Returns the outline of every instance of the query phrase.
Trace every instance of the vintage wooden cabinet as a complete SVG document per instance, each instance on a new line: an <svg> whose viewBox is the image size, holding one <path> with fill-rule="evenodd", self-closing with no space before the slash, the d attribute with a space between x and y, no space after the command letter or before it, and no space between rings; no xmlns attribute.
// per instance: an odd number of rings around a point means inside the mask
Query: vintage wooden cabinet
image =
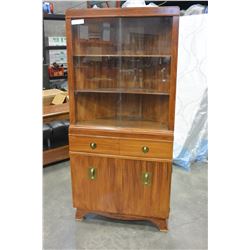
<svg viewBox="0 0 250 250"><path fill-rule="evenodd" d="M70 160L72 181L73 205L76 209L76 219L83 219L84 215L91 212L119 219L134 220L149 220L158 226L161 231L166 231L170 208L170 195L172 164L173 142L175 108L179 7L147 7L145 8L106 9L71 9L66 12L67 40L70 105L70 128L69 132L70 150Z"/></svg>

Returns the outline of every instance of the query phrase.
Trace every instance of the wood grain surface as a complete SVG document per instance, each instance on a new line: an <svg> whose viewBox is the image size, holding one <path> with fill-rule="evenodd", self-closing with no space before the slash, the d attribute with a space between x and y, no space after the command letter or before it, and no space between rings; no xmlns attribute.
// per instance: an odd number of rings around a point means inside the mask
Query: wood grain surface
<svg viewBox="0 0 250 250"><path fill-rule="evenodd" d="M179 7L169 7L147 8L89 9L70 9L66 11L67 46L70 104L70 125L69 132L71 173L72 181L73 205L76 209L76 219L82 219L87 213L92 212L118 219L141 220L147 219L153 223L162 231L167 231L167 220L169 216L174 130L176 87L179 11ZM87 38L78 25L71 25L72 19L83 19L85 27L89 27ZM103 34L104 28L103 23L108 23L109 39L104 39ZM97 145L94 150L90 146L93 141ZM142 147L147 147L148 151L143 152ZM93 175L91 180L90 169Z"/></svg>
<svg viewBox="0 0 250 250"><path fill-rule="evenodd" d="M84 153L86 152L96 154L116 155L125 156L131 156L145 158L152 158L167 159L171 160L173 152L173 142L167 142L163 140L158 140L132 139L128 139L116 137L92 136L87 136L83 135L79 136L74 135L70 135L69 137L70 151L75 152L80 152ZM90 145L91 143L95 143L97 148L92 149ZM148 147L148 152L143 152L143 147Z"/></svg>
<svg viewBox="0 0 250 250"><path fill-rule="evenodd" d="M128 215L132 215L168 219L169 207L169 188L167 184L170 180L171 164L165 163L157 163L153 162L118 159L99 157L88 157L76 154L70 154L71 166L72 184L74 207L92 211L98 211ZM146 186L143 182L142 175L148 171L151 175L151 184ZM96 180L90 180L88 176L88 169L93 166L96 170Z"/></svg>
<svg viewBox="0 0 250 250"><path fill-rule="evenodd" d="M146 217L133 215L127 215L115 213L110 213L106 212L96 211L91 210L91 211L78 208L76 210L75 219L79 221L81 221L86 218L85 217L85 216L90 213L93 213L108 217L121 220L126 220L130 221L135 220L145 220L150 221L162 232L167 232L168 228L168 219L163 219L150 217Z"/></svg>
<svg viewBox="0 0 250 250"><path fill-rule="evenodd" d="M96 154L100 153L105 154L115 154L113 155L119 154L119 141L120 140L107 137L96 137L80 136L76 136L70 135L69 138L70 151L87 152ZM90 145L91 143L95 143L97 148L93 149L92 149Z"/></svg>
<svg viewBox="0 0 250 250"><path fill-rule="evenodd" d="M121 139L120 142L120 155L131 156L145 157L145 158L149 157L150 158L161 158L172 159L172 153L173 143L164 141L141 140L135 139L131 140L127 139ZM145 145L150 150L146 153L144 153L142 149Z"/></svg>
<svg viewBox="0 0 250 250"><path fill-rule="evenodd" d="M109 17L126 17L131 16L135 17L160 16L179 16L180 11L179 7L173 6L174 7L169 7L151 8L147 7L125 8L113 8L91 9L70 9L66 10L66 17L67 19L74 18L88 18Z"/></svg>

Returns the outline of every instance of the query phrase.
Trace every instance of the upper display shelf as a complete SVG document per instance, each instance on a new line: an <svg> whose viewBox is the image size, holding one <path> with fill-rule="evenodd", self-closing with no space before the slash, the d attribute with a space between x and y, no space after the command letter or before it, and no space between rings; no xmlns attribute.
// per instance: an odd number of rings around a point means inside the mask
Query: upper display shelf
<svg viewBox="0 0 250 250"><path fill-rule="evenodd" d="M130 57L134 56L149 57L166 57L171 55L171 47L172 17L142 17L110 18L100 18L96 19L86 18L79 21L78 24L73 23L72 28L72 39L73 43L72 47L73 51L73 56L125 56Z"/></svg>

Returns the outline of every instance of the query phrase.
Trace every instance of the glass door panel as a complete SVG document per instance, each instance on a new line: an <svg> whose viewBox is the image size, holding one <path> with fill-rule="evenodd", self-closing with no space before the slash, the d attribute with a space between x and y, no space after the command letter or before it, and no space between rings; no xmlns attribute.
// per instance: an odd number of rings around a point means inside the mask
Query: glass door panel
<svg viewBox="0 0 250 250"><path fill-rule="evenodd" d="M84 24L72 26L73 46L73 57L75 92L75 96L77 115L76 120L78 124L91 124L97 126L131 127L153 129L167 129L168 125L168 107L171 59L171 36L169 35L171 31L172 19L168 17L139 17L137 18L113 18L85 19Z"/></svg>
<svg viewBox="0 0 250 250"><path fill-rule="evenodd" d="M104 55L117 54L117 48L119 45L119 35L120 37L119 30L120 32L119 25L119 18L103 18L93 19L84 19L84 23L79 25L72 25L73 54L76 56L87 55Z"/></svg>
<svg viewBox="0 0 250 250"><path fill-rule="evenodd" d="M117 63L117 58L112 57L94 56L84 56L80 57L74 57L73 59L75 75L76 90L97 90L113 88L114 89L119 88L118 76L118 72L119 66Z"/></svg>
<svg viewBox="0 0 250 250"><path fill-rule="evenodd" d="M94 93L78 93L76 96L77 124L82 125L108 126L115 127L132 127L152 129L167 129L168 105L168 97L164 96L135 94Z"/></svg>
<svg viewBox="0 0 250 250"><path fill-rule="evenodd" d="M74 63L74 71L76 87L76 90L97 90L102 91L111 90L120 92L127 91L143 93L144 92L155 94L168 94L170 75L170 57L131 57L93 56L84 56L80 57L74 57L73 61Z"/></svg>
<svg viewBox="0 0 250 250"><path fill-rule="evenodd" d="M171 37L172 17L145 17L141 18L137 17L135 18L121 18L121 45L122 43L120 54L127 55L143 55L141 56L150 55L157 55L155 56L164 55L169 55L171 50Z"/></svg>
<svg viewBox="0 0 250 250"><path fill-rule="evenodd" d="M87 55L122 55L133 56L137 55L146 56L148 55L157 56L161 55L165 56L170 55L171 49L171 37L172 17L136 17L134 18L128 17L122 18L112 18L84 19L83 24L77 25L72 25L73 54L76 56Z"/></svg>

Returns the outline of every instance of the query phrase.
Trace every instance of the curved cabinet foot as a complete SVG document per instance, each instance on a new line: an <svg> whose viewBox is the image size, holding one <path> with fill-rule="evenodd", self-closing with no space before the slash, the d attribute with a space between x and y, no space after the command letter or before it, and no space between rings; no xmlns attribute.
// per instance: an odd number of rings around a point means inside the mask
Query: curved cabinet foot
<svg viewBox="0 0 250 250"><path fill-rule="evenodd" d="M125 220L145 220L149 221L155 225L161 232L167 232L168 228L168 226L167 219L154 218L150 217L135 216L131 215L115 214L105 212L93 211L88 211L83 209L79 209L77 208L76 210L75 219L79 221L81 221L86 218L85 217L86 214L91 213L97 214L111 218Z"/></svg>
<svg viewBox="0 0 250 250"><path fill-rule="evenodd" d="M76 209L75 218L76 220L81 221L83 220L86 213L85 210L79 209L78 208Z"/></svg>
<svg viewBox="0 0 250 250"><path fill-rule="evenodd" d="M161 232L167 232L168 228L168 224L166 219L160 219L152 218L147 219L150 221L155 225L156 225Z"/></svg>

